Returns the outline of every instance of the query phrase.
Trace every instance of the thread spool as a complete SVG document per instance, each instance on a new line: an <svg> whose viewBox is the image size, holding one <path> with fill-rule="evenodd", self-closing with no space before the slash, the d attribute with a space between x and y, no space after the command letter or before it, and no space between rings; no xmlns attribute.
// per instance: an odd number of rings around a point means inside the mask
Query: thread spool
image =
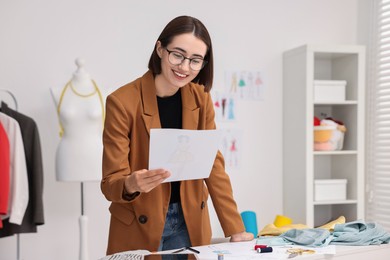
<svg viewBox="0 0 390 260"><path fill-rule="evenodd" d="M274 225L277 227L282 227L286 225L292 224L292 219L286 216L282 215L276 215L274 222Z"/></svg>
<svg viewBox="0 0 390 260"><path fill-rule="evenodd" d="M257 253L269 253L273 252L273 248L271 247L267 247L263 248L259 248L257 249Z"/></svg>
<svg viewBox="0 0 390 260"><path fill-rule="evenodd" d="M259 248L265 248L268 246L266 245L255 245L254 248L256 250Z"/></svg>
<svg viewBox="0 0 390 260"><path fill-rule="evenodd" d="M255 238L258 234L257 224L256 213L252 211L243 211L241 214L242 219L245 227L245 231L253 234Z"/></svg>

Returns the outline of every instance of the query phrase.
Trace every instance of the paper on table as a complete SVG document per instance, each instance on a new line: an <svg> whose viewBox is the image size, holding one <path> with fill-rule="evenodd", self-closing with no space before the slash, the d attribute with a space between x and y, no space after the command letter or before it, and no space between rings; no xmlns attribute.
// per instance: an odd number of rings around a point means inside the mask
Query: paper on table
<svg viewBox="0 0 390 260"><path fill-rule="evenodd" d="M295 248L302 248L311 249L315 251L314 255L321 255L336 254L335 245L328 245L328 246L312 248L295 245L276 246L272 246L273 250L271 253L257 253L254 249L254 245L256 245L256 239L255 239L251 241L236 242L232 243L229 242L225 243L214 244L203 246L193 247L197 250L200 251L199 258L203 260L212 260L217 259L218 254L223 254L225 260L250 259L288 259L289 255L287 252L288 249ZM298 257L293 259L309 258L310 254L303 254Z"/></svg>
<svg viewBox="0 0 390 260"><path fill-rule="evenodd" d="M150 129L149 169L163 168L171 172L171 176L163 182L169 182L182 180L201 179L209 177L217 153L220 140L220 135L218 130L196 130L174 129Z"/></svg>

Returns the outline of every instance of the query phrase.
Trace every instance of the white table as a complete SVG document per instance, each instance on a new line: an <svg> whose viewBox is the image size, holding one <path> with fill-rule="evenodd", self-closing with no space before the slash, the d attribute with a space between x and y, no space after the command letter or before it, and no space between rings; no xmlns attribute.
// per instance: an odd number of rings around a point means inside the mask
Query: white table
<svg viewBox="0 0 390 260"><path fill-rule="evenodd" d="M201 254L196 255L199 260L217 260L219 256L215 253L210 254L211 251L220 250L229 250L230 254L224 254L224 260L235 260L258 259L287 259L288 255L284 253L281 254L279 249L279 254L275 253L263 253L261 254L257 253L253 250L256 240L247 242L229 243L222 243L205 246L195 247L193 248L199 250ZM381 245L359 246L336 246L336 254L325 254L303 255L297 256L291 259L297 260L302 259L309 260L320 259L355 260L390 260L390 244L383 244ZM125 257L121 258L118 255L135 253L146 254L151 253L142 249L137 251L131 251L119 253L114 255L101 258L100 260L116 259L114 260L129 259ZM168 251L158 252L160 253L170 253L176 250L170 250ZM186 251L182 253L193 253L190 251Z"/></svg>

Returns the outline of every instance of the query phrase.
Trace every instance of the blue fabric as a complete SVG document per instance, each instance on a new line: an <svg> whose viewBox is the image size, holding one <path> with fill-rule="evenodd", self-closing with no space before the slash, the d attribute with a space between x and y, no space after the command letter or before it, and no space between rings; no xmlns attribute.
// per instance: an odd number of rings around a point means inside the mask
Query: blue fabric
<svg viewBox="0 0 390 260"><path fill-rule="evenodd" d="M176 249L184 247L191 247L191 244L183 214L181 204L179 203L171 203L169 206L166 218L166 220L162 237L158 250L159 251Z"/></svg>
<svg viewBox="0 0 390 260"><path fill-rule="evenodd" d="M329 231L325 229L315 228L311 229L291 229L284 233L276 237L261 237L257 239L257 244L265 244L269 246L273 246L296 245L301 245L311 247L315 247L326 246L330 243L331 237Z"/></svg>
<svg viewBox="0 0 390 260"><path fill-rule="evenodd" d="M325 246L327 246L330 242L331 237L329 231L325 229L317 228L313 228L311 229L292 229L280 235L283 238L287 241L291 242L294 244L314 247Z"/></svg>
<svg viewBox="0 0 390 260"><path fill-rule="evenodd" d="M366 223L362 221L355 221L342 224L336 224L332 235L328 230L319 228L309 229L292 229L276 237L259 237L257 240L257 244L265 244L269 246L280 246L293 244L314 247L326 246L330 244L333 245L354 245L358 246L365 245L369 245L386 244L390 243L390 233L378 224L372 223Z"/></svg>
<svg viewBox="0 0 390 260"><path fill-rule="evenodd" d="M330 244L349 245L374 245L386 243L386 244L390 242L390 233L383 229L383 227L378 224L372 223L366 223L362 221L355 221L342 224L336 224L334 230L333 234L333 238Z"/></svg>
<svg viewBox="0 0 390 260"><path fill-rule="evenodd" d="M261 236L257 238L256 243L257 244L265 245L270 246L279 246L292 245L293 243L288 241L283 238L279 236Z"/></svg>

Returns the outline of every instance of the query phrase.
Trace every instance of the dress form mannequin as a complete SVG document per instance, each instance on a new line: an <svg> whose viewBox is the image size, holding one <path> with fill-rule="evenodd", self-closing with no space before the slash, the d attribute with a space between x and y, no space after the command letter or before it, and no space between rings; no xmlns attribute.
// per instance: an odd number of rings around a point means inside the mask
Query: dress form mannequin
<svg viewBox="0 0 390 260"><path fill-rule="evenodd" d="M63 134L56 153L56 177L58 181L77 181L81 182L90 181L100 181L101 177L102 153L103 149L102 140L102 136L104 112L104 98L97 87L92 80L89 74L84 70L84 59L76 59L77 70L73 74L72 78L64 88L52 88L51 93L58 111L61 130L63 130Z"/></svg>
<svg viewBox="0 0 390 260"><path fill-rule="evenodd" d="M82 59L76 59L77 70L73 74L71 80L62 88L52 88L51 93L57 109L60 125L60 132L61 140L57 148L56 157L56 177L57 181L75 181L81 183L81 215L79 219L80 231L80 243L79 260L88 260L88 251L87 232L88 218L84 213L84 195L83 182L94 181L100 181L102 172L102 157L103 149L102 138L104 115L104 102L106 95L103 97L101 92L84 68L85 61Z"/></svg>

